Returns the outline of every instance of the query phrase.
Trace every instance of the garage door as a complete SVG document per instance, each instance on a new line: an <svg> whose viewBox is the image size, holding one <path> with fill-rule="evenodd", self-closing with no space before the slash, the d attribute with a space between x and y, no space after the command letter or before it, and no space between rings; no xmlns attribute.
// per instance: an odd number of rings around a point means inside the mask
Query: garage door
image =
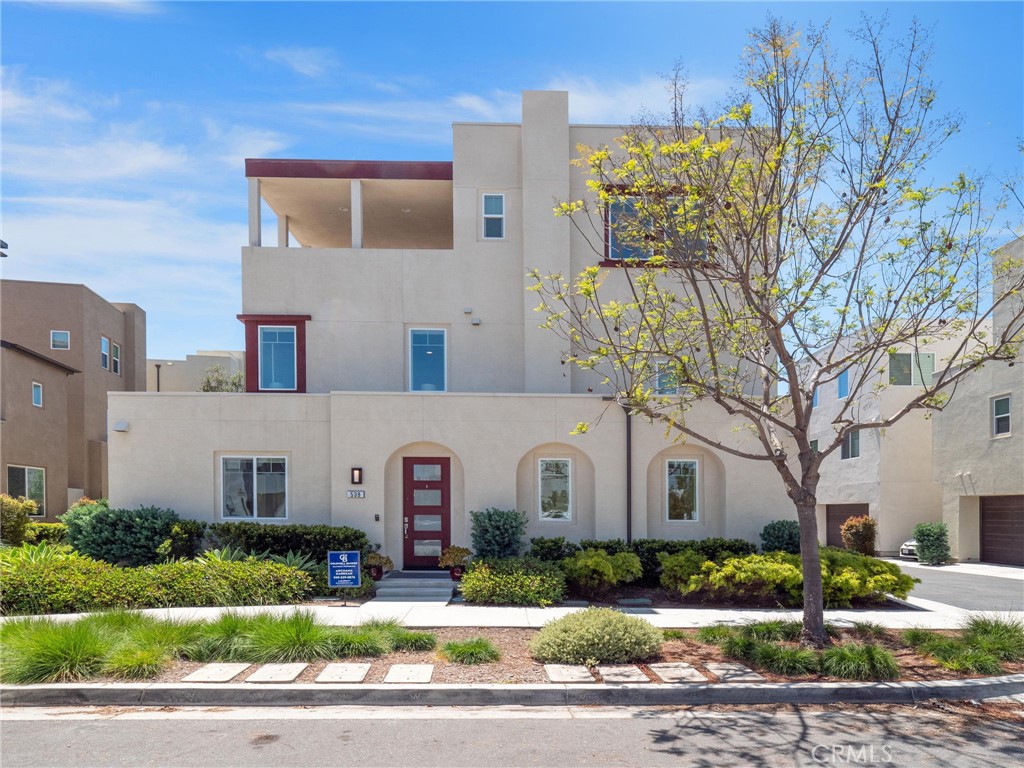
<svg viewBox="0 0 1024 768"><path fill-rule="evenodd" d="M981 541L981 561L1001 564L1024 565L1024 495L1012 496L981 497L981 523L980 527Z"/></svg>
<svg viewBox="0 0 1024 768"><path fill-rule="evenodd" d="M866 516L870 513L868 504L835 504L826 506L826 545L836 547L844 547L840 531L843 523L851 517Z"/></svg>

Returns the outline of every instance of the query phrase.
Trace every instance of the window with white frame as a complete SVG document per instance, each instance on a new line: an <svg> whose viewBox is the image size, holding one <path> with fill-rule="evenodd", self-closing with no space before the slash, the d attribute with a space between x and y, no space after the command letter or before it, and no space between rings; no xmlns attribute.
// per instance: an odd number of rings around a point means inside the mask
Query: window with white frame
<svg viewBox="0 0 1024 768"><path fill-rule="evenodd" d="M33 381L31 386L32 398L32 405L39 408L43 408L43 386L41 383Z"/></svg>
<svg viewBox="0 0 1024 768"><path fill-rule="evenodd" d="M538 460L539 490L539 519L543 521L572 521L571 484L571 460L567 458L557 459L543 458Z"/></svg>
<svg viewBox="0 0 1024 768"><path fill-rule="evenodd" d="M61 330L50 330L50 350L66 350L70 349L70 332Z"/></svg>
<svg viewBox="0 0 1024 768"><path fill-rule="evenodd" d="M482 199L482 209L483 213L482 228L482 238L487 239L504 239L505 233L505 196L501 194L483 194Z"/></svg>
<svg viewBox="0 0 1024 768"><path fill-rule="evenodd" d="M111 366L111 370L114 374L119 375L121 374L121 348L119 344L113 343L112 345Z"/></svg>
<svg viewBox="0 0 1024 768"><path fill-rule="evenodd" d="M297 390L297 350L295 326L259 326L259 389L269 391L277 390L292 391Z"/></svg>
<svg viewBox="0 0 1024 768"><path fill-rule="evenodd" d="M849 394L849 374L848 370L844 370L839 374L837 382L838 392L838 398L843 399L847 398Z"/></svg>
<svg viewBox="0 0 1024 768"><path fill-rule="evenodd" d="M667 521L671 522L684 521L698 521L698 464L697 460L669 459L666 464L666 482L667 492L666 511Z"/></svg>
<svg viewBox="0 0 1024 768"><path fill-rule="evenodd" d="M991 399L992 431L993 436L1003 436L1011 434L1011 422L1010 417L1011 395L997 396Z"/></svg>
<svg viewBox="0 0 1024 768"><path fill-rule="evenodd" d="M655 391L657 395L674 395L678 394L678 379L675 372L675 368L672 361L656 361L656 370Z"/></svg>
<svg viewBox="0 0 1024 768"><path fill-rule="evenodd" d="M37 508L34 516L45 516L45 468L8 465L7 470L7 494L13 497L24 497L36 503Z"/></svg>
<svg viewBox="0 0 1024 768"><path fill-rule="evenodd" d="M106 370L110 370L110 339L104 336L101 336L101 367Z"/></svg>
<svg viewBox="0 0 1024 768"><path fill-rule="evenodd" d="M907 352L903 353L889 353L889 384L897 386L925 386L931 384L935 358L934 353L920 353Z"/></svg>
<svg viewBox="0 0 1024 768"><path fill-rule="evenodd" d="M841 448L841 460L857 458L860 456L859 450L860 446L859 435L859 431L850 431L844 436Z"/></svg>
<svg viewBox="0 0 1024 768"><path fill-rule="evenodd" d="M283 457L257 457L222 457L222 516L226 518L283 519L287 517L287 459Z"/></svg>
<svg viewBox="0 0 1024 768"><path fill-rule="evenodd" d="M409 329L409 391L446 391L446 329Z"/></svg>

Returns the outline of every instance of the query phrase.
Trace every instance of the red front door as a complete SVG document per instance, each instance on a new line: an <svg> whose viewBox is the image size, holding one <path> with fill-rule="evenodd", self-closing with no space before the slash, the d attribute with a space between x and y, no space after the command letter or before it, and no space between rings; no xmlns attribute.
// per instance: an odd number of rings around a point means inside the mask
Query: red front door
<svg viewBox="0 0 1024 768"><path fill-rule="evenodd" d="M450 458L420 458L403 458L403 510L404 556L403 569L435 569L442 550L450 545Z"/></svg>

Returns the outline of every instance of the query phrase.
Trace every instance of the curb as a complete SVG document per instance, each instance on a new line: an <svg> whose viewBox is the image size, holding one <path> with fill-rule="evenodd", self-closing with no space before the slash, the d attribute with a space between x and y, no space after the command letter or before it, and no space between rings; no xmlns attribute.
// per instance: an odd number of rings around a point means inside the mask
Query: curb
<svg viewBox="0 0 1024 768"><path fill-rule="evenodd" d="M167 683L8 685L0 686L0 707L118 706L262 706L266 707L355 705L368 706L583 706L589 705L636 706L730 704L912 704L930 699L973 700L1024 694L1024 673L990 678L896 683L651 684L440 684L418 685L304 684L265 685L249 684L171 684Z"/></svg>

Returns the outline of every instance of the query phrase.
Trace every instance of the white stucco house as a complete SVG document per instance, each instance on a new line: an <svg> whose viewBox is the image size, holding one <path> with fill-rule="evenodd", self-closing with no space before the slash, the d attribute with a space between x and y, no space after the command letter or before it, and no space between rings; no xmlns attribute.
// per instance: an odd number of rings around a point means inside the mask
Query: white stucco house
<svg viewBox="0 0 1024 768"><path fill-rule="evenodd" d="M611 284L625 267L613 247L601 261L586 238L552 213L556 201L588 196L583 171L571 165L579 144L611 143L623 130L612 126L569 125L565 92L525 92L520 124L454 124L451 163L248 159L249 243L242 248L241 322L245 325L246 394L163 392L112 395L110 452L110 499L114 505L160 504L194 519L350 525L365 531L403 568L433 567L443 546L469 543L469 510L515 507L529 514L528 536L667 538L741 537L755 542L766 522L796 516L774 469L690 442L678 443L606 399L600 377L563 364L563 341L539 326L535 295L526 291L528 268L574 275L597 260L609 268ZM750 438L716 408L697 404L687 418L729 446ZM263 214L276 216L277 242L261 243ZM585 434L570 434L583 420L594 424Z"/></svg>

